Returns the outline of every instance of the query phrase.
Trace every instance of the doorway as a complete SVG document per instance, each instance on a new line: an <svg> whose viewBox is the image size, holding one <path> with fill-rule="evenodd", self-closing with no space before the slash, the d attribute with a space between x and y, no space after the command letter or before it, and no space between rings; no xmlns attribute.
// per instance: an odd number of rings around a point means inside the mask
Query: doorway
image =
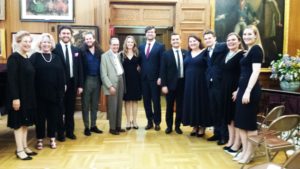
<svg viewBox="0 0 300 169"><path fill-rule="evenodd" d="M124 49L123 48L123 44L126 37L126 36L130 35L134 36L135 39L138 45L138 46L146 42L145 33L145 27L137 27L131 26L133 27L115 27L115 36L119 38L120 42L120 50ZM170 41L170 34L172 33L173 29L172 27L157 27L156 30L156 40L161 43L164 44L166 49L170 49L171 48Z"/></svg>

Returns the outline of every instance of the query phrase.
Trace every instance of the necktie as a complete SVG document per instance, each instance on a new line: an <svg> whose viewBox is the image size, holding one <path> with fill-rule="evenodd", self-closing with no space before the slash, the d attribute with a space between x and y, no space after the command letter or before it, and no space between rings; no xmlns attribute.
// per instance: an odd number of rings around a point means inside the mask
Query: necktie
<svg viewBox="0 0 300 169"><path fill-rule="evenodd" d="M181 66L181 62L179 54L179 52L180 51L176 50L177 59L177 63L178 75L179 79L181 76L181 68L182 70Z"/></svg>
<svg viewBox="0 0 300 169"><path fill-rule="evenodd" d="M67 73L67 77L70 78L70 67L69 58L68 45L65 45L66 49L65 50L65 55L66 59L65 57L66 65L67 71L66 69Z"/></svg>
<svg viewBox="0 0 300 169"><path fill-rule="evenodd" d="M209 53L209 57L211 57L213 52L213 48L209 47L211 48L208 48Z"/></svg>
<svg viewBox="0 0 300 169"><path fill-rule="evenodd" d="M146 58L148 59L149 58L150 50L151 43L148 43L148 46L146 50Z"/></svg>

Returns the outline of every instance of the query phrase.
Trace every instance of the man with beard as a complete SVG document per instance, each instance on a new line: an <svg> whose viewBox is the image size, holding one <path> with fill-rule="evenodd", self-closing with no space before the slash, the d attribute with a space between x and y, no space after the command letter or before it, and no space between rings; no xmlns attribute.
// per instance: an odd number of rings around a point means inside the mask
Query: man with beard
<svg viewBox="0 0 300 169"><path fill-rule="evenodd" d="M61 26L59 30L59 37L60 41L57 44L53 52L54 53L59 56L62 61L64 65L65 74L66 80L66 90L63 102L64 116L62 112L58 117L57 136L57 140L62 142L65 141L65 131L66 133L66 137L75 141L76 137L74 134L74 118L75 104L76 94L81 94L83 90L82 88L83 84L82 65L81 61L80 50L71 44L72 30L70 26Z"/></svg>
<svg viewBox="0 0 300 169"><path fill-rule="evenodd" d="M82 56L83 72L84 82L82 98L82 115L85 129L83 133L87 136L91 136L91 132L102 134L103 132L97 128L96 124L99 98L101 82L100 71L100 64L102 52L99 45L96 41L93 33L90 32L84 35L84 43L81 51Z"/></svg>

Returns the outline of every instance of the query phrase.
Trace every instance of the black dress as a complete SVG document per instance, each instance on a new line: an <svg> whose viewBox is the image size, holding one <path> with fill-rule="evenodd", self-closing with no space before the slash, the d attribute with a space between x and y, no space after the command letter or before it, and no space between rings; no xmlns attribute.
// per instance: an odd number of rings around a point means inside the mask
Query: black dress
<svg viewBox="0 0 300 169"><path fill-rule="evenodd" d="M28 58L25 58L18 53L14 52L8 59L7 64L7 81L8 91L7 95L8 97L7 103L8 113L8 121L7 126L14 129L18 129L22 126L29 126L33 125L35 118L36 105L35 90L34 79L35 75L35 71L31 63ZM12 108L12 103L14 99L20 99L20 110L16 111Z"/></svg>
<svg viewBox="0 0 300 169"><path fill-rule="evenodd" d="M226 57L224 57L224 59L222 63L222 71L223 69L222 76L223 77L221 89L222 93L223 115L226 124L230 124L233 119L234 119L235 109L235 103L232 99L232 93L237 90L238 86L238 83L240 75L240 61L243 56L244 52L242 51L237 52L239 53L234 54L234 56L226 62Z"/></svg>
<svg viewBox="0 0 300 169"><path fill-rule="evenodd" d="M126 58L123 53L121 53L122 62L124 70L125 75L126 87L126 91L123 100L128 101L136 101L141 100L141 85L140 74L137 69L139 64L139 62L138 57L133 56L131 59Z"/></svg>
<svg viewBox="0 0 300 169"><path fill-rule="evenodd" d="M184 60L184 64L185 74L184 72L185 79L185 83L183 106L183 114L182 121L183 125L188 125L194 127L198 126L207 127L212 125L212 121L208 108L209 104L208 103L208 92L205 74L207 66L206 61L204 57L204 51L192 59L191 52L188 52Z"/></svg>
<svg viewBox="0 0 300 169"><path fill-rule="evenodd" d="M261 90L258 80L252 89L250 95L250 102L247 104L242 104L242 98L246 89L251 75L253 70L252 69L252 64L255 63L262 63L263 53L262 49L257 45L255 45L244 55L246 56L242 58L240 62L241 68L241 73L238 86L238 91L236 101L235 127L246 130L253 131L257 129L256 118L257 113L260 100Z"/></svg>

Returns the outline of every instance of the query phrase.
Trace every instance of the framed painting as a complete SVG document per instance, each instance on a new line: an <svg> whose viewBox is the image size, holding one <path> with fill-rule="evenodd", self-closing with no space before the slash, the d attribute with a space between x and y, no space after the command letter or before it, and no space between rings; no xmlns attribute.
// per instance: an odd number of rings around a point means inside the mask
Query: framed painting
<svg viewBox="0 0 300 169"><path fill-rule="evenodd" d="M5 0L0 0L0 20L5 20Z"/></svg>
<svg viewBox="0 0 300 169"><path fill-rule="evenodd" d="M214 26L218 41L226 41L226 37L230 32L234 32L239 33L242 38L242 33L245 27L250 24L255 25L258 27L260 33L265 56L264 55L262 67L267 69L270 65L271 61L277 59L279 53L283 53L284 45L284 34L285 22L284 18L285 12L285 6L288 1L280 0L215 0L215 5Z"/></svg>
<svg viewBox="0 0 300 169"><path fill-rule="evenodd" d="M33 53L37 52L38 47L37 47L39 40L39 38L42 33L30 33L30 34L32 38L31 49L28 53L29 58ZM11 34L11 38L13 43L12 48L12 52L15 52L17 49L17 43L16 45L15 40L16 32L12 32Z"/></svg>
<svg viewBox="0 0 300 169"><path fill-rule="evenodd" d="M20 17L21 21L28 21L33 22L31 21L50 22L74 22L74 0L20 0Z"/></svg>
<svg viewBox="0 0 300 169"><path fill-rule="evenodd" d="M72 41L73 45L77 47L81 47L84 42L84 37L86 33L90 32L94 34L95 35L95 39L99 42L99 30L97 26L93 26L79 25L70 25L73 31ZM59 30L62 25L58 25L57 28L57 30ZM56 39L59 39L59 35L58 33L58 38Z"/></svg>
<svg viewBox="0 0 300 169"><path fill-rule="evenodd" d="M0 59L6 59L6 44L5 33L5 29L0 29Z"/></svg>

